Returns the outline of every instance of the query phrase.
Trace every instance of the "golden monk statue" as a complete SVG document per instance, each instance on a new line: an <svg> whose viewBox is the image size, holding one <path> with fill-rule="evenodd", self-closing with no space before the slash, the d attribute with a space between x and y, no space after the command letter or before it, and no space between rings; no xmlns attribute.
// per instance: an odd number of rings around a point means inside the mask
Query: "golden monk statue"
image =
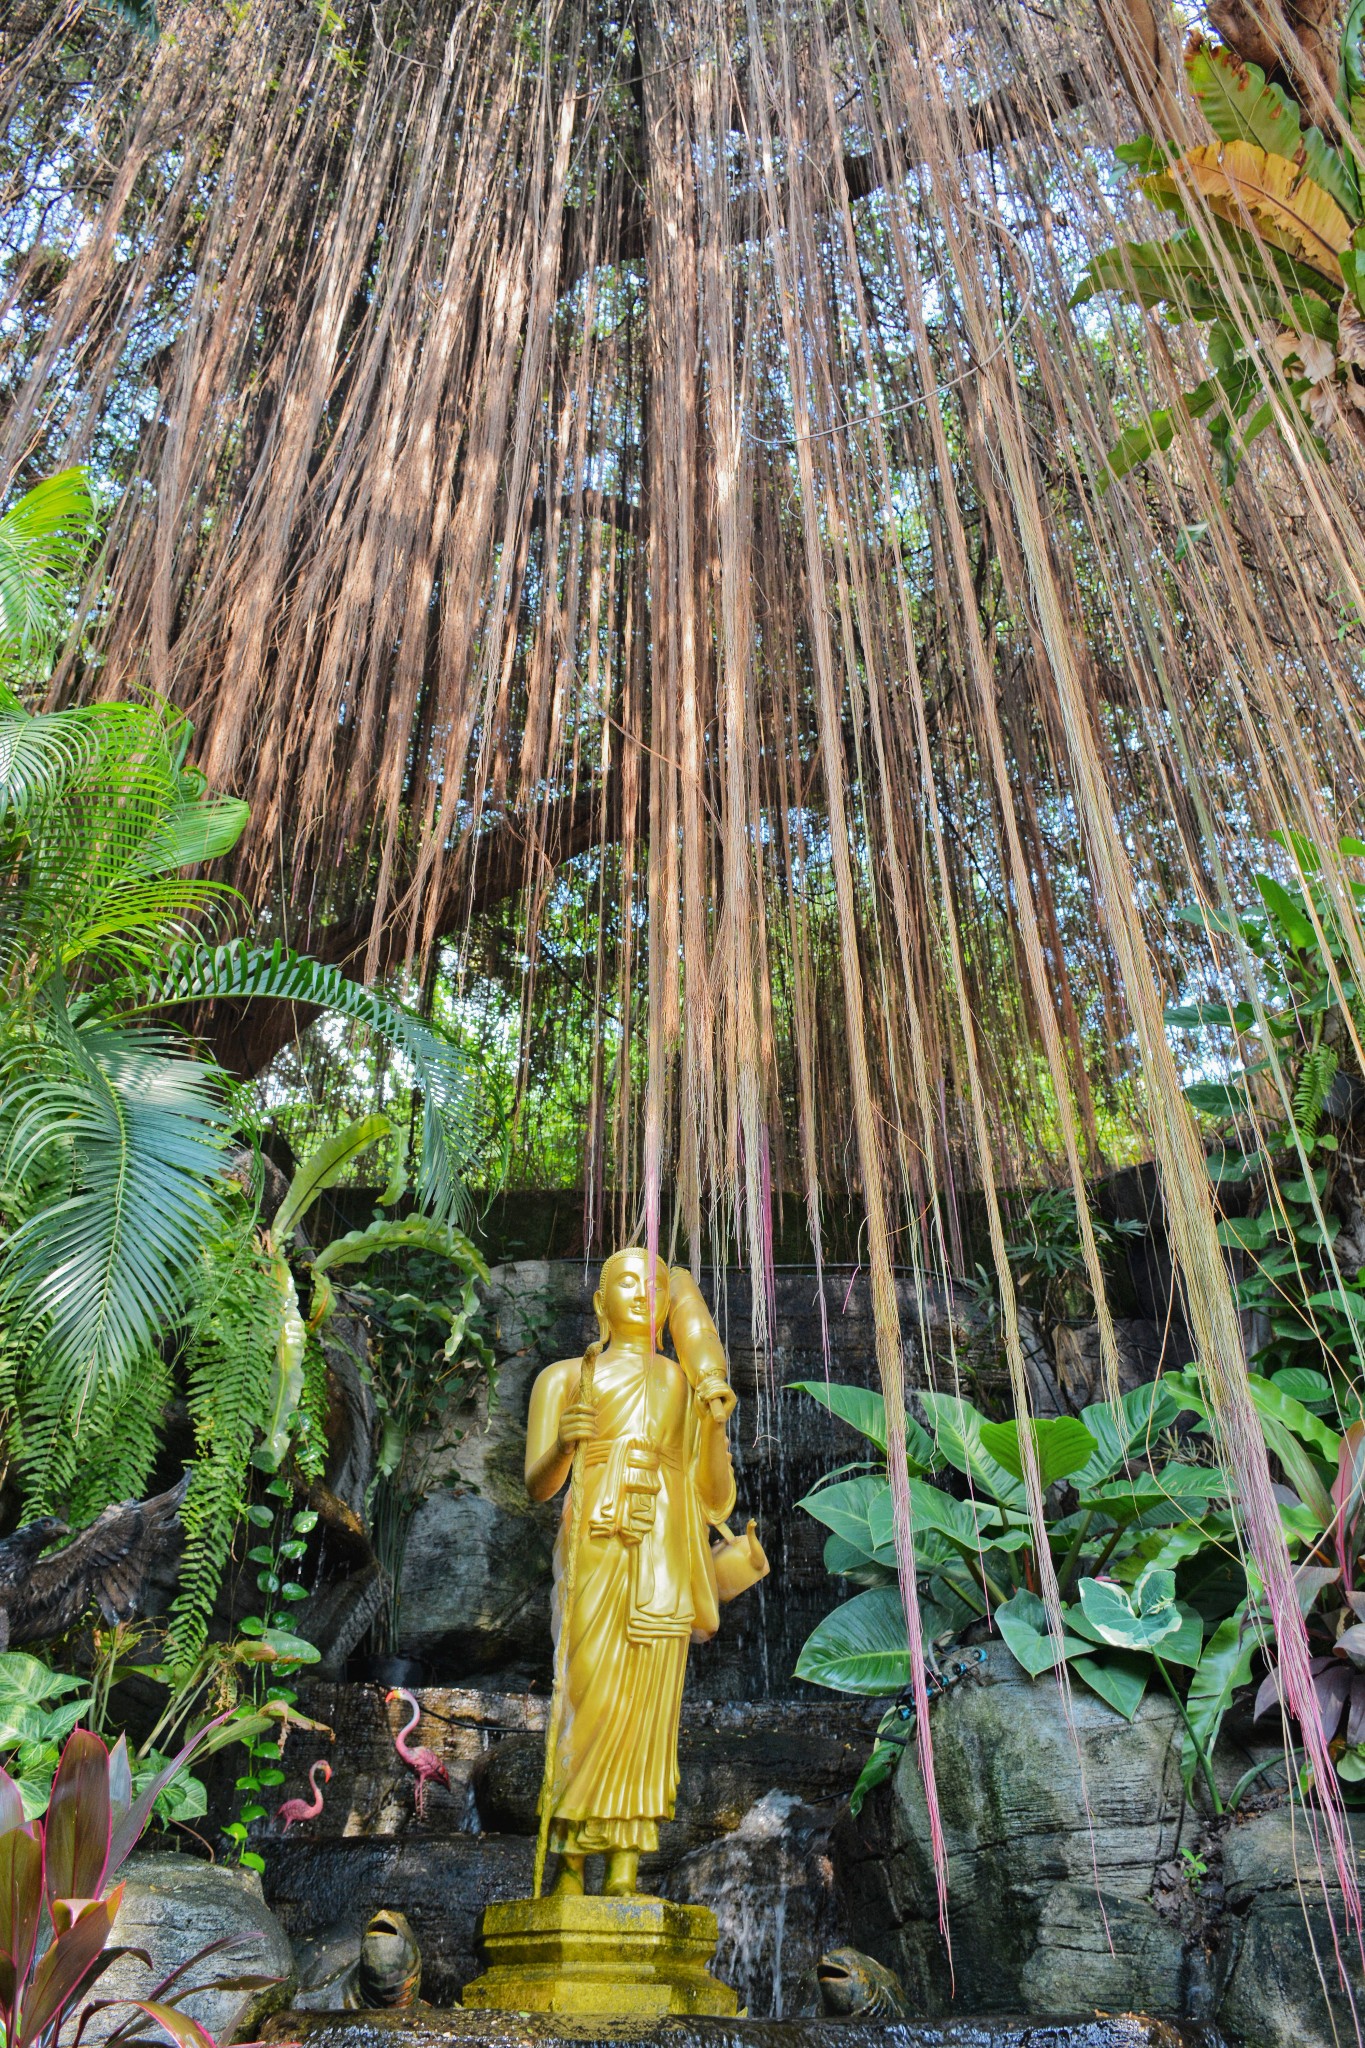
<svg viewBox="0 0 1365 2048"><path fill-rule="evenodd" d="M604 1894L620 1898L635 1893L640 1852L658 1848L658 1822L672 1817L678 1781L678 1726L689 1643L716 1633L720 1603L755 1583L769 1569L752 1527L736 1540L725 1525L736 1498L726 1425L736 1403L717 1329L691 1274L653 1262L644 1250L628 1250L606 1261L594 1299L601 1340L583 1356L551 1364L535 1381L530 1405L525 1469L527 1489L537 1502L552 1499L577 1467L578 1502L567 1499L556 1548L554 1613L561 1687L552 1721L548 1778L551 1847L561 1859L552 1897L582 1896L586 1857L605 1854ZM677 1350L676 1362L656 1348L666 1323Z"/></svg>

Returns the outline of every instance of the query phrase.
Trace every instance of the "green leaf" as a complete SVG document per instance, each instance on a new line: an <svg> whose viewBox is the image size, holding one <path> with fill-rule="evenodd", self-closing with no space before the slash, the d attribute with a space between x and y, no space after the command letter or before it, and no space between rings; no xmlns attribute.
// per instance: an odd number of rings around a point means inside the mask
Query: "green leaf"
<svg viewBox="0 0 1365 2048"><path fill-rule="evenodd" d="M1341 1437L1286 1390L1260 1375L1252 1373L1247 1376L1253 1401L1262 1417L1279 1423L1317 1451L1331 1466L1335 1467L1340 1449Z"/></svg>
<svg viewBox="0 0 1365 2048"><path fill-rule="evenodd" d="M1165 1023L1172 1028L1194 1029L1212 1026L1230 1027L1242 1032L1250 1031L1255 1025L1255 1009L1250 1003L1240 1002L1231 1006L1224 1003L1168 1004L1163 1014Z"/></svg>
<svg viewBox="0 0 1365 2048"><path fill-rule="evenodd" d="M276 1659L281 1663L308 1665L319 1662L321 1653L317 1647L305 1638L276 1627L266 1627L262 1640L275 1652Z"/></svg>
<svg viewBox="0 0 1365 2048"><path fill-rule="evenodd" d="M54 650L66 633L68 593L88 551L94 531L94 507L85 470L73 466L34 485L0 519L0 662L37 665Z"/></svg>
<svg viewBox="0 0 1365 2048"><path fill-rule="evenodd" d="M1247 1601L1243 1601L1234 1613L1218 1625L1194 1671L1186 1701L1186 1717L1204 1754L1210 1758L1234 1691L1250 1678L1251 1658L1256 1645L1255 1633L1247 1626ZM1188 1729L1182 1738L1182 1774L1188 1794L1200 1762Z"/></svg>
<svg viewBox="0 0 1365 2048"><path fill-rule="evenodd" d="M295 954L278 942L266 951L236 941L214 948L198 945L180 948L163 973L150 977L140 993L140 1007L168 1007L223 998L280 1000L325 1008L370 1028L398 1048L410 1064L423 1096L423 1136L418 1191L422 1207L440 1220L467 1221L470 1204L460 1174L481 1133L483 1122L475 1067L463 1047L443 1037L424 1020L342 975L337 969Z"/></svg>
<svg viewBox="0 0 1365 2048"><path fill-rule="evenodd" d="M252 1457L260 1470L276 1471L288 1451L304 1384L304 1360L308 1332L299 1311L294 1281L284 1254L278 1252L271 1262L271 1276L279 1298L279 1326L273 1371L264 1426L264 1440Z"/></svg>
<svg viewBox="0 0 1365 2048"><path fill-rule="evenodd" d="M970 1477L976 1486L1004 1506L1022 1510L1027 1506L1023 1484L986 1450L980 1438L987 1419L968 1401L931 1390L919 1396L938 1451L956 1469Z"/></svg>
<svg viewBox="0 0 1365 2048"><path fill-rule="evenodd" d="M1226 1118L1245 1114L1249 1101L1246 1083L1252 1076L1264 1070L1270 1063L1262 1061L1243 1068L1241 1073L1224 1083L1197 1083L1186 1087L1182 1092L1190 1107L1203 1114L1219 1118Z"/></svg>
<svg viewBox="0 0 1365 2048"><path fill-rule="evenodd" d="M803 1646L795 1668L795 1677L835 1690L873 1696L895 1695L910 1682L910 1654L903 1607L898 1587L877 1587L859 1595L822 1620Z"/></svg>
<svg viewBox="0 0 1365 2048"><path fill-rule="evenodd" d="M470 1272L487 1283L488 1266L470 1239L451 1225L416 1213L401 1220L382 1218L332 1241L313 1259L313 1272L322 1273L343 1265L362 1263L377 1255L416 1250L447 1258L463 1272Z"/></svg>
<svg viewBox="0 0 1365 2048"><path fill-rule="evenodd" d="M1064 1630L1059 1640L1048 1631L1045 1605L1039 1596L1021 1588L1006 1602L996 1607L994 1618L1002 1637L1017 1662L1032 1678L1054 1668L1059 1661L1085 1651L1086 1645L1082 1639Z"/></svg>
<svg viewBox="0 0 1365 2048"><path fill-rule="evenodd" d="M862 1769L849 1798L849 1812L856 1819L867 1796L877 1786L889 1780L894 1774L904 1751L902 1745L878 1740Z"/></svg>
<svg viewBox="0 0 1365 2048"><path fill-rule="evenodd" d="M1302 896L1296 890L1293 894L1273 876L1258 872L1254 877L1258 891L1270 913L1278 934L1285 943L1300 951L1318 950L1318 939L1311 920L1304 909Z"/></svg>
<svg viewBox="0 0 1365 2048"><path fill-rule="evenodd" d="M1332 1399L1331 1385L1324 1375L1310 1368L1282 1368L1271 1376L1271 1385L1284 1396L1306 1406L1330 1403Z"/></svg>
<svg viewBox="0 0 1365 2048"><path fill-rule="evenodd" d="M1362 51L1362 38L1365 34L1365 5L1362 0L1354 0L1348 9L1341 34L1338 93L1338 105L1357 142L1365 145L1365 55Z"/></svg>
<svg viewBox="0 0 1365 2048"><path fill-rule="evenodd" d="M1168 1427L1179 1412L1177 1401L1164 1379L1145 1383L1114 1401L1095 1403L1082 1410L1080 1419L1095 1441L1096 1452L1073 1477L1078 1491L1082 1493L1092 1490L1131 1458L1148 1454L1162 1431Z"/></svg>
<svg viewBox="0 0 1365 2048"><path fill-rule="evenodd" d="M1180 1629L1182 1619L1175 1605L1175 1581L1173 1572L1149 1567L1130 1595L1115 1583L1082 1577L1078 1589L1081 1607L1087 1620L1105 1643L1119 1649L1150 1650Z"/></svg>
<svg viewBox="0 0 1365 2048"><path fill-rule="evenodd" d="M872 1441L882 1453L886 1451L886 1420L884 1399L880 1394L864 1387L819 1380L787 1383L787 1390L804 1393L841 1421Z"/></svg>
<svg viewBox="0 0 1365 2048"><path fill-rule="evenodd" d="M200 1246L212 1230L231 1120L216 1071L186 1057L178 1044L143 1029L90 1022L74 1026L55 997L49 1050L35 1060L32 1044L20 1040L0 1060L0 1092L10 1124L0 1175L14 1186L64 1168L70 1193L33 1210L0 1247L0 1304L20 1326L40 1331L53 1385L65 1388L74 1412L98 1382L134 1370L159 1345L182 1310L197 1275Z"/></svg>
<svg viewBox="0 0 1365 2048"><path fill-rule="evenodd" d="M1104 1658L1076 1657L1070 1663L1070 1670L1095 1693L1128 1721L1132 1721L1145 1694L1150 1667L1146 1657L1111 1650Z"/></svg>
<svg viewBox="0 0 1365 2048"><path fill-rule="evenodd" d="M861 1558L895 1566L890 1485L885 1481L866 1475L819 1488L796 1504L852 1548Z"/></svg>
<svg viewBox="0 0 1365 2048"><path fill-rule="evenodd" d="M393 1126L387 1117L374 1113L353 1121L316 1148L297 1169L272 1223L271 1234L278 1244L285 1245L298 1224L321 1193L341 1180L356 1158L392 1133Z"/></svg>
<svg viewBox="0 0 1365 2048"><path fill-rule="evenodd" d="M1042 1490L1084 1468L1098 1450L1098 1443L1085 1424L1072 1416L1032 1420L1028 1426L1032 1437ZM1023 1482L1024 1472L1019 1422L1015 1420L1003 1423L984 1423L979 1434L982 1448L1015 1479Z"/></svg>

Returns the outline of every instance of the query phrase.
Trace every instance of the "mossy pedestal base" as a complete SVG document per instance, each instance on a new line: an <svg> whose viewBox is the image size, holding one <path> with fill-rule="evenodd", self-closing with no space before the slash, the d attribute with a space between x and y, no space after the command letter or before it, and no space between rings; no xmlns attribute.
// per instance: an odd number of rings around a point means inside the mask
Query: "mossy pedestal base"
<svg viewBox="0 0 1365 2048"><path fill-rule="evenodd" d="M488 1904L482 1916L481 1936L489 1967L462 1992L465 2009L651 2020L669 2015L736 2015L737 1995L708 1972L717 1942L718 1922L709 1909L636 1894L630 1897L553 1896Z"/></svg>

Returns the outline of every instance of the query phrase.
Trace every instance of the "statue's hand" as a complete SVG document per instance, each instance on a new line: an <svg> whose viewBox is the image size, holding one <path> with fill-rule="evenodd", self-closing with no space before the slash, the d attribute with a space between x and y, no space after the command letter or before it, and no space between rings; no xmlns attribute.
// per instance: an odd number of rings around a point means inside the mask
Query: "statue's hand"
<svg viewBox="0 0 1365 2048"><path fill-rule="evenodd" d="M729 1383L722 1375L712 1373L704 1376L697 1387L697 1397L716 1424L724 1424L737 1406L737 1397Z"/></svg>
<svg viewBox="0 0 1365 2048"><path fill-rule="evenodd" d="M594 1434L596 1415L595 1404L579 1401L565 1407L561 1415L558 1427L558 1439L560 1452L570 1452L582 1441L590 1440Z"/></svg>

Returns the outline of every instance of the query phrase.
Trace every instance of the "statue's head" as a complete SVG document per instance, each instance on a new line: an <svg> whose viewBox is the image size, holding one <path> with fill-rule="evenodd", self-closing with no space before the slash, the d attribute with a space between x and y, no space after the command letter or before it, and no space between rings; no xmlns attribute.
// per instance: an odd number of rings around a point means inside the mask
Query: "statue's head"
<svg viewBox="0 0 1365 2048"><path fill-rule="evenodd" d="M616 1337L640 1339L649 1333L649 1290L650 1256L645 1249L635 1248L613 1254L603 1266L593 1308ZM654 1261L654 1321L656 1338L666 1324L669 1308L669 1271L661 1259Z"/></svg>

